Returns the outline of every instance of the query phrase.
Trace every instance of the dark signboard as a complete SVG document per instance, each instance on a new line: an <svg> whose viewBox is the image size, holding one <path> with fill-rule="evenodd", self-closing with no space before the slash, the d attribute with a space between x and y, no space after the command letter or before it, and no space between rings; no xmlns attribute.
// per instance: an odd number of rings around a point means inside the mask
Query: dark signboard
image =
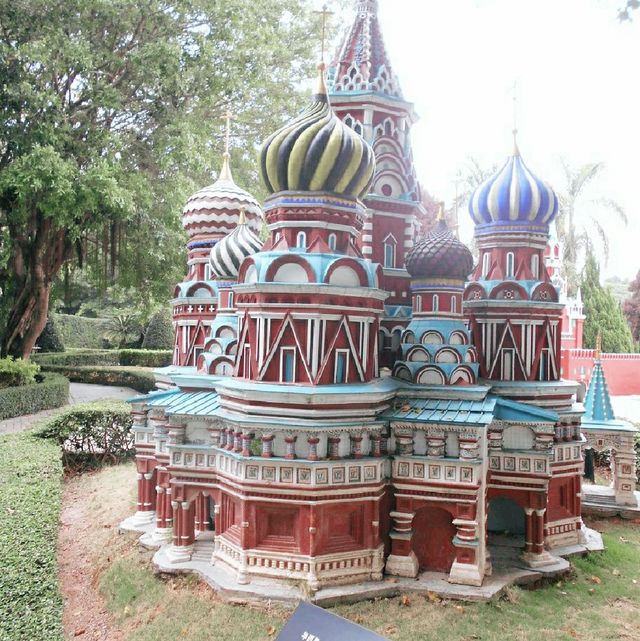
<svg viewBox="0 0 640 641"><path fill-rule="evenodd" d="M387 639L345 619L335 615L321 608L307 603L301 602L275 641L388 641Z"/></svg>

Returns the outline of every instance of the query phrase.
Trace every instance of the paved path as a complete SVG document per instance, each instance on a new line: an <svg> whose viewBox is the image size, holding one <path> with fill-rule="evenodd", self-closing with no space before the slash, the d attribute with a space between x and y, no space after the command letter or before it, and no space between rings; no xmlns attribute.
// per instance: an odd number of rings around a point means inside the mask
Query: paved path
<svg viewBox="0 0 640 641"><path fill-rule="evenodd" d="M92 401L101 400L121 399L124 400L139 394L133 390L125 387L107 386L91 384L70 383L69 406ZM39 420L52 416L60 412L64 407L39 412L35 414L22 416L0 421L0 434L18 432L26 429Z"/></svg>

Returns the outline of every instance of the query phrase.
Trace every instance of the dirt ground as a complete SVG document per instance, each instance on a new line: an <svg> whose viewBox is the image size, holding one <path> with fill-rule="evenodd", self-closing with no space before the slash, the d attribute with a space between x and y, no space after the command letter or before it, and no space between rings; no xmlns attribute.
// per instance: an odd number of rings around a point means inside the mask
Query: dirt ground
<svg viewBox="0 0 640 641"><path fill-rule="evenodd" d="M112 482L109 493L99 490L99 472L66 479L62 502L61 523L58 538L58 557L61 587L64 600L63 624L66 637L72 639L78 638L88 641L121 641L126 637L104 606L104 601L98 589L99 578L103 568L110 562L114 545L110 541L108 549L104 546L112 536L115 524L133 512L134 471L131 464L121 466L110 474ZM135 544L130 537L123 537L118 546L124 548Z"/></svg>

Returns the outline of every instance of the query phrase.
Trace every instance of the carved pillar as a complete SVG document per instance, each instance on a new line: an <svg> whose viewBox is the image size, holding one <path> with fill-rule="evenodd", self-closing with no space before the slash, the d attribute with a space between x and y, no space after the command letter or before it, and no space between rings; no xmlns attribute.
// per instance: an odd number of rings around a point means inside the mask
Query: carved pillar
<svg viewBox="0 0 640 641"><path fill-rule="evenodd" d="M243 434L241 430L237 430L234 432L233 451L233 452L237 453L241 453L242 451L242 436Z"/></svg>
<svg viewBox="0 0 640 641"><path fill-rule="evenodd" d="M287 435L285 438L286 449L285 458L288 459L296 459L295 448L295 444L297 439L297 435Z"/></svg>
<svg viewBox="0 0 640 641"><path fill-rule="evenodd" d="M262 451L261 456L264 458L269 458L273 457L273 446L274 434L262 434L261 438L262 442Z"/></svg>
<svg viewBox="0 0 640 641"><path fill-rule="evenodd" d="M353 458L359 459L363 457L362 448L362 443L363 437L360 435L350 435L350 448Z"/></svg>
<svg viewBox="0 0 640 641"><path fill-rule="evenodd" d="M503 441L503 431L489 431L487 435L488 441L488 448L490 452L498 452L502 449Z"/></svg>
<svg viewBox="0 0 640 641"><path fill-rule="evenodd" d="M457 507L458 514L464 515L454 519L453 523L456 528L456 534L453 540L456 550L456 557L450 571L449 581L458 584L481 586L485 575L486 556L481 547L478 535L478 523L476 519L477 504L471 511L466 505Z"/></svg>
<svg viewBox="0 0 640 641"><path fill-rule="evenodd" d="M155 508L155 471L152 467L151 471L137 472L137 509L133 521L136 527L143 529L154 522L155 514L154 512ZM148 462L138 462L139 469L143 469L147 468Z"/></svg>
<svg viewBox="0 0 640 641"><path fill-rule="evenodd" d="M414 445L413 430L409 428L397 428L394 430L396 445L396 453L401 456L409 456L413 455L414 449Z"/></svg>
<svg viewBox="0 0 640 641"><path fill-rule="evenodd" d="M462 460L476 460L479 455L479 443L477 437L467 436L461 436L459 439L459 455Z"/></svg>
<svg viewBox="0 0 640 641"><path fill-rule="evenodd" d="M525 553L532 553L534 545L533 543L535 526L534 523L534 509L528 507L524 509L525 513Z"/></svg>
<svg viewBox="0 0 640 641"><path fill-rule="evenodd" d="M341 440L341 436L330 436L328 439L329 458L332 460L336 460L340 458L339 453L339 445Z"/></svg>
<svg viewBox="0 0 640 641"><path fill-rule="evenodd" d="M229 451L233 451L234 447L235 437L235 430L232 428L228 428L227 431L226 445L226 449Z"/></svg>
<svg viewBox="0 0 640 641"><path fill-rule="evenodd" d="M385 569L388 574L413 578L417 576L419 568L419 564L412 546L412 525L414 514L406 512L394 512L389 513L393 520L393 528L390 533L391 543L391 553L387 559Z"/></svg>
<svg viewBox="0 0 640 641"><path fill-rule="evenodd" d="M195 533L202 532L206 531L207 527L206 516L206 498L200 493L194 500L195 507L194 524L194 529Z"/></svg>
<svg viewBox="0 0 640 641"><path fill-rule="evenodd" d="M251 457L251 452L250 448L252 437L253 439L253 434L245 431L241 434L242 448L241 453L243 457Z"/></svg>
<svg viewBox="0 0 640 641"><path fill-rule="evenodd" d="M619 437L619 446L611 452L611 465L613 476L613 485L615 493L615 501L617 505L629 506L636 507L638 503L634 492L636 480L635 471L636 458L633 439L633 433L624 434Z"/></svg>
<svg viewBox="0 0 640 641"><path fill-rule="evenodd" d="M318 437L307 437L307 441L309 448L308 460L312 461L316 461L319 459L317 449L318 444L320 440Z"/></svg>
<svg viewBox="0 0 640 641"><path fill-rule="evenodd" d="M218 447L222 449L226 449L227 443L227 430L223 428L223 429L220 430L219 435L219 440Z"/></svg>
<svg viewBox="0 0 640 641"><path fill-rule="evenodd" d="M427 455L433 457L445 457L445 446L446 440L444 432L431 432L427 434Z"/></svg>
<svg viewBox="0 0 640 641"><path fill-rule="evenodd" d="M193 502L173 500L171 504L173 509L173 539L172 544L167 551L167 557L171 563L177 563L190 561L193 550L193 545L195 537L194 526L194 509Z"/></svg>
<svg viewBox="0 0 640 641"><path fill-rule="evenodd" d="M372 456L377 457L382 457L382 438L381 434L377 433L373 433L370 437L372 444Z"/></svg>

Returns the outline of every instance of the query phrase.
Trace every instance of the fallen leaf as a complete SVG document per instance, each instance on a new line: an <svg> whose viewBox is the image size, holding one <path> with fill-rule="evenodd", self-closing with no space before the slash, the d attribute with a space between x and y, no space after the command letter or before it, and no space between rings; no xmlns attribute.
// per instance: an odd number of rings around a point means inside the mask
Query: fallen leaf
<svg viewBox="0 0 640 641"><path fill-rule="evenodd" d="M426 594L426 597L430 602L435 603L440 603L442 600L440 596L436 593L432 591L428 591Z"/></svg>
<svg viewBox="0 0 640 641"><path fill-rule="evenodd" d="M276 628L272 625L267 628L267 632L268 636L272 636L275 634L276 630Z"/></svg>
<svg viewBox="0 0 640 641"><path fill-rule="evenodd" d="M594 575L590 577L590 579L592 583L597 584L601 584L601 582L602 582L600 578Z"/></svg>
<svg viewBox="0 0 640 641"><path fill-rule="evenodd" d="M406 595L402 595L401 600L401 604L406 607L410 606L411 604L411 600L409 596L405 594Z"/></svg>
<svg viewBox="0 0 640 641"><path fill-rule="evenodd" d="M465 608L461 605L456 605L455 608L458 612L463 613L465 610Z"/></svg>
<svg viewBox="0 0 640 641"><path fill-rule="evenodd" d="M76 637L85 634L86 630L87 629L82 628L75 631L74 632L74 637Z"/></svg>
<svg viewBox="0 0 640 641"><path fill-rule="evenodd" d="M615 576L620 576L621 573L620 572L617 568L614 568L612 571L612 575Z"/></svg>

